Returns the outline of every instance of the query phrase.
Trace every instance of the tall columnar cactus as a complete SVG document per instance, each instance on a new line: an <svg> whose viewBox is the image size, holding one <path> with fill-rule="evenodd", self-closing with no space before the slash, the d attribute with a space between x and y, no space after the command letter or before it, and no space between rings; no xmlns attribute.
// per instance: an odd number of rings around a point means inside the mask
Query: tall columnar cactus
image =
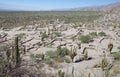
<svg viewBox="0 0 120 77"><path fill-rule="evenodd" d="M72 77L74 77L74 67L72 67Z"/></svg>
<svg viewBox="0 0 120 77"><path fill-rule="evenodd" d="M78 49L81 49L81 43L77 43L78 47Z"/></svg>
<svg viewBox="0 0 120 77"><path fill-rule="evenodd" d="M109 44L108 45L108 50L110 53L110 55L113 48L113 44L111 43Z"/></svg>
<svg viewBox="0 0 120 77"><path fill-rule="evenodd" d="M90 73L89 72L88 77L90 77Z"/></svg>
<svg viewBox="0 0 120 77"><path fill-rule="evenodd" d="M58 76L60 77L64 77L64 71L63 73L60 69L58 72Z"/></svg>
<svg viewBox="0 0 120 77"><path fill-rule="evenodd" d="M74 57L78 54L76 52L72 50L70 53L70 56L73 62Z"/></svg>
<svg viewBox="0 0 120 77"><path fill-rule="evenodd" d="M26 46L24 44L23 49L23 54L27 53L26 52Z"/></svg>
<svg viewBox="0 0 120 77"><path fill-rule="evenodd" d="M85 51L84 58L84 60L88 60L88 53L89 52Z"/></svg>
<svg viewBox="0 0 120 77"><path fill-rule="evenodd" d="M18 43L18 37L15 37L15 41L14 54L14 60L15 66L19 64L20 62L20 55Z"/></svg>

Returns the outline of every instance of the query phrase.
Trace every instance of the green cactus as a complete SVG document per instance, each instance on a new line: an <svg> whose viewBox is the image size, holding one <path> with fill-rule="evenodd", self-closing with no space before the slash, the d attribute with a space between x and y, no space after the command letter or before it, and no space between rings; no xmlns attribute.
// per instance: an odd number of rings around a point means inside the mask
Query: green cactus
<svg viewBox="0 0 120 77"><path fill-rule="evenodd" d="M43 54L41 54L41 59L44 60L45 59L45 55Z"/></svg>
<svg viewBox="0 0 120 77"><path fill-rule="evenodd" d="M23 46L23 54L27 53L26 52L26 46Z"/></svg>
<svg viewBox="0 0 120 77"><path fill-rule="evenodd" d="M88 60L88 53L89 52L85 51L84 58L84 60Z"/></svg>
<svg viewBox="0 0 120 77"><path fill-rule="evenodd" d="M70 56L73 62L74 57L78 54L74 51L73 50L70 54Z"/></svg>
<svg viewBox="0 0 120 77"><path fill-rule="evenodd" d="M15 66L19 64L20 62L20 55L18 43L18 37L15 38L15 43L14 54L14 58Z"/></svg>
<svg viewBox="0 0 120 77"><path fill-rule="evenodd" d="M72 62L74 58L77 54L75 51L75 47L73 50L71 46L70 58L71 56Z"/></svg>
<svg viewBox="0 0 120 77"><path fill-rule="evenodd" d="M64 77L64 71L63 73L60 69L58 72L58 76L60 77Z"/></svg>
<svg viewBox="0 0 120 77"><path fill-rule="evenodd" d="M101 62L101 67L104 72L104 69L108 66L108 62L106 58L103 58Z"/></svg>

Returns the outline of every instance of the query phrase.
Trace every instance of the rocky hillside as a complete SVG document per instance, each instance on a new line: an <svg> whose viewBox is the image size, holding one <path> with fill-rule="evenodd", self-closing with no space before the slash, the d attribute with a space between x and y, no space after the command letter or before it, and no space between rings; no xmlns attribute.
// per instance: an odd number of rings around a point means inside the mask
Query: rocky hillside
<svg viewBox="0 0 120 77"><path fill-rule="evenodd" d="M105 11L105 15L101 17L97 20L94 21L95 27L96 25L99 26L103 27L108 26L113 26L117 27L115 26L120 27L120 3L115 3L117 4L112 5L114 4L109 5L110 8L106 10Z"/></svg>
<svg viewBox="0 0 120 77"><path fill-rule="evenodd" d="M74 11L103 11L110 10L112 8L120 7L120 2L115 2L117 3L113 3L106 5L98 6L94 6L82 7L81 8L79 7L77 8L73 8L69 10Z"/></svg>

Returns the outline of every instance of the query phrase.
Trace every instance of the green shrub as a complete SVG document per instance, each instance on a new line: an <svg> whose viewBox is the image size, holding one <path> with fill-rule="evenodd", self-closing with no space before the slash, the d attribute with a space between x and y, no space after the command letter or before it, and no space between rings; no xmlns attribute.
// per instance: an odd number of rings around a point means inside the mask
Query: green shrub
<svg viewBox="0 0 120 77"><path fill-rule="evenodd" d="M70 63L71 61L69 58L65 57L64 56L64 60L66 63Z"/></svg>
<svg viewBox="0 0 120 77"><path fill-rule="evenodd" d="M64 62L64 57L57 56L59 57L54 58L55 61L60 63Z"/></svg>
<svg viewBox="0 0 120 77"><path fill-rule="evenodd" d="M117 47L119 50L120 51L120 46L118 47Z"/></svg>
<svg viewBox="0 0 120 77"><path fill-rule="evenodd" d="M62 56L69 55L69 50L66 48L58 48L56 52L57 52L58 56Z"/></svg>
<svg viewBox="0 0 120 77"><path fill-rule="evenodd" d="M43 61L45 56L44 54L31 54L30 56L35 59L41 58Z"/></svg>
<svg viewBox="0 0 120 77"><path fill-rule="evenodd" d="M44 38L47 38L49 36L45 33L44 32L41 36L43 41Z"/></svg>
<svg viewBox="0 0 120 77"><path fill-rule="evenodd" d="M101 36L106 36L106 33L104 32L99 32L98 35Z"/></svg>
<svg viewBox="0 0 120 77"><path fill-rule="evenodd" d="M89 33L89 35L93 38L97 36L97 32L93 32Z"/></svg>
<svg viewBox="0 0 120 77"><path fill-rule="evenodd" d="M57 52L53 51L47 51L46 55L51 58L55 58L58 57Z"/></svg>
<svg viewBox="0 0 120 77"><path fill-rule="evenodd" d="M61 36L61 32L56 31L56 32L53 33L57 36Z"/></svg>
<svg viewBox="0 0 120 77"><path fill-rule="evenodd" d="M51 66L55 63L51 60L49 59L47 59L43 61L44 63L50 65Z"/></svg>
<svg viewBox="0 0 120 77"><path fill-rule="evenodd" d="M120 52L112 52L112 56L113 56L115 60L120 60Z"/></svg>
<svg viewBox="0 0 120 77"><path fill-rule="evenodd" d="M91 36L87 35L84 35L79 38L81 41L81 42L86 43L87 43L92 40Z"/></svg>

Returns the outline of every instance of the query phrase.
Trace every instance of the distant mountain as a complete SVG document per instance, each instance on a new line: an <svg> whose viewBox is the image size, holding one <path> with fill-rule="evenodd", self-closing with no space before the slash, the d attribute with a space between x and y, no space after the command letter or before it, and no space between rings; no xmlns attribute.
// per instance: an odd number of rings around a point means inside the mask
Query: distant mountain
<svg viewBox="0 0 120 77"><path fill-rule="evenodd" d="M97 20L94 21L94 23L95 25L104 27L107 26L116 26L114 27L119 26L120 28L120 2L112 4L110 4L103 8L104 12L105 10L105 15L101 17Z"/></svg>
<svg viewBox="0 0 120 77"><path fill-rule="evenodd" d="M0 11L5 11L7 9L0 8Z"/></svg>
<svg viewBox="0 0 120 77"><path fill-rule="evenodd" d="M107 4L109 5L97 6L93 6L87 7L75 8L74 8L68 10L75 11L104 11L109 10L116 7L120 7L120 2L115 2L117 3Z"/></svg>

